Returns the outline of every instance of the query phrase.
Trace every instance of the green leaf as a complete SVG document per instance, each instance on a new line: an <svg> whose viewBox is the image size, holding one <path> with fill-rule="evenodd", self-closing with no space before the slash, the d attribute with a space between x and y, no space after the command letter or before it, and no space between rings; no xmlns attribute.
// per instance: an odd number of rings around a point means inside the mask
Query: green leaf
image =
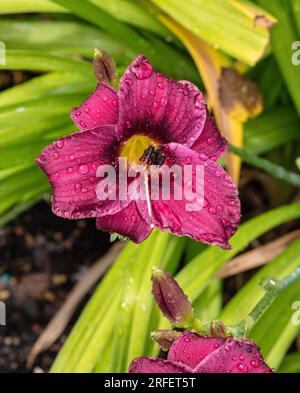
<svg viewBox="0 0 300 393"><path fill-rule="evenodd" d="M269 174L283 181L291 184L296 186L300 186L300 176L296 173L289 171L281 166L274 163L264 158L262 158L251 152L245 149L240 149L235 146L229 145L229 150L242 158L246 162L258 168L262 169Z"/></svg>
<svg viewBox="0 0 300 393"><path fill-rule="evenodd" d="M194 310L195 316L205 323L217 319L220 313L222 306L222 280L213 280L193 304L193 308Z"/></svg>
<svg viewBox="0 0 300 393"><path fill-rule="evenodd" d="M43 12L66 12L66 10L62 7L53 3L52 1L48 0L1 0L0 14L20 13Z"/></svg>
<svg viewBox="0 0 300 393"><path fill-rule="evenodd" d="M293 12L294 18L294 20L297 26L298 32L299 35L300 33L300 1L298 0L290 0L290 5Z"/></svg>
<svg viewBox="0 0 300 393"><path fill-rule="evenodd" d="M244 318L259 301L264 294L264 290L260 286L262 279L266 277L273 277L280 279L290 274L300 266L300 238L286 248L286 250L270 263L259 270L238 292L226 305L221 313L220 317L225 324L232 325L237 323Z"/></svg>
<svg viewBox="0 0 300 393"><path fill-rule="evenodd" d="M271 229L287 221L300 217L300 203L294 203L271 210L252 219L241 225L236 233L231 240L232 250L223 250L214 246L209 247L198 256L196 257L175 276L184 291L193 302L197 299L213 278L216 272L227 262L249 245L249 243Z"/></svg>
<svg viewBox="0 0 300 393"><path fill-rule="evenodd" d="M112 267L101 282L85 309L55 362L52 368L51 372L89 372L96 368L100 372L103 366L105 370L112 372L119 370L126 371L132 356L137 353L142 354L149 343L150 315L153 305L153 300L150 289L151 283L150 278L152 264L167 267L172 271L176 266L180 257L180 253L176 243L182 239L172 238L166 233L154 231L149 238L139 245L129 242ZM104 365L101 357L103 350L107 360ZM111 341L113 352L108 352L107 345L111 346ZM118 345L118 357L113 355L117 349Z"/></svg>
<svg viewBox="0 0 300 393"><path fill-rule="evenodd" d="M74 60L61 56L48 54L47 52L28 50L17 50L7 49L6 54L6 65L0 64L0 69L4 69L37 71L70 71L74 72L92 74L92 65L85 61L80 61Z"/></svg>
<svg viewBox="0 0 300 393"><path fill-rule="evenodd" d="M250 121L245 125L244 134L244 139L245 149L257 154L265 153L283 144L290 142L291 140L300 139L299 127L300 123L297 113L293 108L286 106L280 106L263 113L262 115L255 119Z"/></svg>
<svg viewBox="0 0 300 393"><path fill-rule="evenodd" d="M35 77L28 81L5 90L0 93L0 108L2 107L15 105L20 103L28 101L28 99L33 100L43 97L47 97L60 94L86 94L87 97L94 88L95 90L96 83L94 77L89 74L82 75L82 74L71 72L64 72L58 73L55 72Z"/></svg>
<svg viewBox="0 0 300 393"><path fill-rule="evenodd" d="M278 20L278 24L271 29L271 37L272 49L277 61L282 74L299 115L300 115L300 98L298 86L300 85L300 77L299 66L294 65L292 62L292 43L300 39L299 37L292 17L289 12L288 1L284 2L280 0L259 0L259 4L272 13Z"/></svg>
<svg viewBox="0 0 300 393"><path fill-rule="evenodd" d="M280 366L278 372L281 373L300 373L300 352L291 353L286 356Z"/></svg>
<svg viewBox="0 0 300 393"><path fill-rule="evenodd" d="M19 20L5 19L0 21L0 35L1 39L5 44L7 49L17 49L38 50L55 53L76 56L83 55L92 59L95 48L101 48L110 54L117 62L127 63L137 54L128 47L127 47L118 40L110 36L108 33L101 31L96 27L75 21L54 20L50 21L30 20ZM25 34L26 40L23 39Z"/></svg>
<svg viewBox="0 0 300 393"><path fill-rule="evenodd" d="M289 275L286 279L291 281L279 294L251 330L250 337L260 348L263 355L270 367L277 368L280 364L287 351L295 338L300 328L299 326L293 324L292 317L295 312L292 307L293 303L299 300L300 296L300 270L299 268Z"/></svg>
<svg viewBox="0 0 300 393"><path fill-rule="evenodd" d="M275 20L268 14L251 3L244 4L238 1L220 0L187 0L183 2L179 2L176 0L151 0L159 7L187 29L206 41L214 47L219 49L236 58L250 65L255 64L265 53L269 40L268 24L272 24ZM257 17L259 14L262 19L262 23L257 23Z"/></svg>
<svg viewBox="0 0 300 393"><path fill-rule="evenodd" d="M170 37L170 32L153 16L140 4L129 0L91 0L92 3L114 16L119 20L143 29L147 29L164 37Z"/></svg>

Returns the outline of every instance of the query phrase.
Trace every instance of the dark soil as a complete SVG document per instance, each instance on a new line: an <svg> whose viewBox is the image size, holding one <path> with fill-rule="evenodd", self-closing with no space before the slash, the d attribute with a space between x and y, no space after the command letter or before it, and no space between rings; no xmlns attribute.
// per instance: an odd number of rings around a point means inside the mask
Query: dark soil
<svg viewBox="0 0 300 393"><path fill-rule="evenodd" d="M27 357L33 344L66 298L70 290L90 265L106 252L110 245L109 236L105 233L96 230L94 220L69 221L58 218L52 214L51 209L47 203L42 202L0 230L0 300L6 304L6 326L0 326L0 372L29 372L25 366ZM64 336L47 351L41 354L37 359L33 368L34 372L48 371L65 338L79 313L79 309L70 324ZM81 305L86 304L86 298Z"/></svg>

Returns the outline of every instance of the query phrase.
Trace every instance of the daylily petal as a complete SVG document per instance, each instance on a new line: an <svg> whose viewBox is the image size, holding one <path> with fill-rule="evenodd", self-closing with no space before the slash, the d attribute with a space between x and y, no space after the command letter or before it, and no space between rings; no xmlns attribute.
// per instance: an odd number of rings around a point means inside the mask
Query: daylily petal
<svg viewBox="0 0 300 393"><path fill-rule="evenodd" d="M208 113L206 120L202 133L192 146L191 148L197 152L206 154L210 159L217 160L224 155L227 149L227 141L221 135L212 117Z"/></svg>
<svg viewBox="0 0 300 393"><path fill-rule="evenodd" d="M159 358L142 357L137 359L133 360L129 368L129 373L191 373L192 369L182 364L177 364L173 362Z"/></svg>
<svg viewBox="0 0 300 393"><path fill-rule="evenodd" d="M107 215L102 217L98 217L96 221L97 228L101 230L106 230L110 232L115 232L124 236L129 237L135 242L139 243L149 236L152 230L149 224L144 221L140 214L138 210L135 202L133 200L128 207L121 211L115 214L111 215Z"/></svg>
<svg viewBox="0 0 300 393"><path fill-rule="evenodd" d="M175 362L183 363L191 368L195 368L203 359L222 345L223 345L224 340L221 338L200 336L200 335L188 331L184 331L175 341L172 345L168 354L168 360Z"/></svg>
<svg viewBox="0 0 300 393"><path fill-rule="evenodd" d="M116 124L118 116L118 98L116 90L109 85L102 82L98 86L95 92L92 93L84 102L81 106L72 110L70 114L73 120L80 130L85 130L106 125L112 125Z"/></svg>
<svg viewBox="0 0 300 393"><path fill-rule="evenodd" d="M193 183L196 183L196 165L203 166L204 170L204 197L203 208L200 210L193 210L187 211L187 201L184 197L180 200L175 200L174 195L171 191L170 200L151 200L152 212L152 217L148 214L143 204L137 202L139 208L143 217L162 230L167 230L174 234L181 236L188 236L206 243L218 245L224 248L229 248L228 239L233 235L237 228L240 218L240 204L237 190L230 178L223 168L210 159L204 154L200 154L180 144L173 143L163 146L163 153L167 158L166 162L170 167L174 164L180 165L183 173L183 165L192 165L192 171ZM191 202L193 203L201 199L201 195L197 192ZM200 189L203 190L203 186L200 181Z"/></svg>
<svg viewBox="0 0 300 393"><path fill-rule="evenodd" d="M115 126L104 126L96 129L75 133L69 136L62 138L51 144L44 149L36 160L38 164L44 171L47 175L53 189L52 204L53 212L59 216L72 219L91 217L95 217L107 214L113 214L121 210L128 205L129 201L108 200L100 201L96 194L96 189L100 180L96 175L97 170L101 165L110 164L114 161L114 152L118 145L118 141L115 135Z"/></svg>
<svg viewBox="0 0 300 393"><path fill-rule="evenodd" d="M194 369L193 373L272 373L272 369L267 366L262 357L257 346L249 340L242 339L238 340L234 340L231 338L227 338L223 346L213 352L209 355Z"/></svg>
<svg viewBox="0 0 300 393"><path fill-rule="evenodd" d="M146 134L154 138L163 143L175 142L184 144L191 147L201 133L205 123L207 115L207 110L203 96L197 88L193 85L184 81L180 82L176 82L153 70L152 66L144 56L139 56L127 69L122 78L120 84L119 101L120 107L119 111L118 130L127 138L134 133L138 132Z"/></svg>

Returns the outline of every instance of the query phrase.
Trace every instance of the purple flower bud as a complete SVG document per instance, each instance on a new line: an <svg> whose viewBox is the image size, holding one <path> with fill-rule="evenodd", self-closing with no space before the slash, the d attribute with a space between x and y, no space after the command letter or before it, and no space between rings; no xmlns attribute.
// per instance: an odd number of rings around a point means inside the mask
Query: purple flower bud
<svg viewBox="0 0 300 393"><path fill-rule="evenodd" d="M159 307L167 319L174 325L180 327L187 327L194 318L192 307L187 297L179 286L175 279L168 273L154 266L152 276L152 284L153 282L152 292Z"/></svg>

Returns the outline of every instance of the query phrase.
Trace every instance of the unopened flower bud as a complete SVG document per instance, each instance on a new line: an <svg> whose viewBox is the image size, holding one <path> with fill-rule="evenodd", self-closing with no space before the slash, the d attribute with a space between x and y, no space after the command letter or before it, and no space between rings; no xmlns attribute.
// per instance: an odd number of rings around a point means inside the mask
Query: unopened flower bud
<svg viewBox="0 0 300 393"><path fill-rule="evenodd" d="M94 52L94 58L93 62L94 68L94 73L98 82L106 82L110 84L113 84L116 78L117 74L116 66L114 61L110 55L109 55L104 51L100 49L95 49Z"/></svg>
<svg viewBox="0 0 300 393"><path fill-rule="evenodd" d="M167 351L169 350L173 343L181 333L177 331L173 330L155 330L155 331L151 333L151 337L158 343L162 350Z"/></svg>
<svg viewBox="0 0 300 393"><path fill-rule="evenodd" d="M180 327L188 327L194 318L192 306L187 297L179 286L175 279L168 273L156 267L154 267L152 275L152 284L153 282L152 292L159 307L167 319L174 325Z"/></svg>

